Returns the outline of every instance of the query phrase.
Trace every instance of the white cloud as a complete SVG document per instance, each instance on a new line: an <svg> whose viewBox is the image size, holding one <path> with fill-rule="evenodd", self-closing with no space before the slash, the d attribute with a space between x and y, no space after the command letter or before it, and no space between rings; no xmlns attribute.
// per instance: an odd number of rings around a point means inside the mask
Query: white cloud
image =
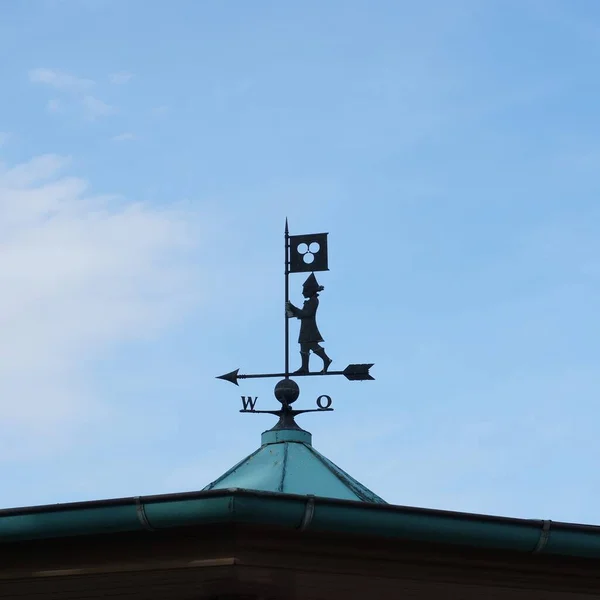
<svg viewBox="0 0 600 600"><path fill-rule="evenodd" d="M192 248L190 230L194 222L193 215L176 209L158 209L109 197L92 196L85 180L60 174L69 164L69 158L46 155L0 171L0 279L3 283L0 306L0 456L4 460L47 450L48 445L64 444L69 429L105 413L106 409L96 402L86 384L85 366L98 352L118 343L151 335L182 314L195 300L195 285L188 257Z"/></svg>
<svg viewBox="0 0 600 600"><path fill-rule="evenodd" d="M129 132L125 132L120 134L113 137L112 140L115 141L128 141L136 139L136 137L133 133Z"/></svg>
<svg viewBox="0 0 600 600"><path fill-rule="evenodd" d="M58 70L45 68L39 68L29 71L30 82L48 85L66 94L74 97L76 103L81 105L86 118L93 120L116 113L116 108L90 94L90 89L95 86L95 82L90 79L80 78ZM64 97L49 99L46 105L47 111L51 113L63 112L65 105ZM67 100L67 105L72 104L73 100Z"/></svg>
<svg viewBox="0 0 600 600"><path fill-rule="evenodd" d="M96 83L92 80L78 77L58 70L46 68L37 68L29 71L29 78L32 83L36 83L45 84L60 90L81 92L92 88Z"/></svg>
<svg viewBox="0 0 600 600"><path fill-rule="evenodd" d="M119 72L110 75L109 80L111 84L121 85L129 82L133 76L131 73L124 71Z"/></svg>
<svg viewBox="0 0 600 600"><path fill-rule="evenodd" d="M0 170L0 194L10 189L20 189L50 178L69 164L70 160L68 157L64 157L51 154L40 156L28 162L19 164L9 169ZM7 203L3 200L0 204L0 214L4 213L4 209ZM0 200L2 199L2 195L0 195Z"/></svg>
<svg viewBox="0 0 600 600"><path fill-rule="evenodd" d="M92 120L105 116L108 116L116 112L115 108L99 99L93 96L88 95L83 98L83 105L86 117Z"/></svg>

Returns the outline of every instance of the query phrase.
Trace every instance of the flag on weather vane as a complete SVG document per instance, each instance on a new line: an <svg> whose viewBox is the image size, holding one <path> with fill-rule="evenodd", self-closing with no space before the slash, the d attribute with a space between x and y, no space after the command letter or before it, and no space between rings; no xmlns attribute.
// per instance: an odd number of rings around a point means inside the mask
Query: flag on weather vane
<svg viewBox="0 0 600 600"><path fill-rule="evenodd" d="M289 236L289 273L307 272L328 271L327 233Z"/></svg>
<svg viewBox="0 0 600 600"><path fill-rule="evenodd" d="M314 274L316 272L328 271L328 233L300 235L289 235L288 223L286 218L285 229L285 289L284 368L283 372L255 374L240 374L238 369L217 378L239 385L238 379L267 378L284 378L275 385L275 397L281 404L280 410L255 410L257 397L242 396L242 412L267 413L279 416L279 421L273 430L290 429L300 429L294 420L295 416L302 413L331 411L332 397L323 394L317 398L317 409L294 410L290 406L298 399L300 391L298 385L289 377L342 375L351 381L374 380L369 371L373 363L350 364L342 370L335 371L329 370L332 360L327 354L322 344L324 340L317 325L316 318L319 302L319 293L324 290L324 286L319 284ZM289 321L294 318L300 321L298 340L300 350L301 366L290 374L289 359ZM296 306L289 300L289 275L296 273L311 273L302 285L302 293L304 300L302 307ZM310 371L310 357L312 353L322 360L322 367L320 371Z"/></svg>

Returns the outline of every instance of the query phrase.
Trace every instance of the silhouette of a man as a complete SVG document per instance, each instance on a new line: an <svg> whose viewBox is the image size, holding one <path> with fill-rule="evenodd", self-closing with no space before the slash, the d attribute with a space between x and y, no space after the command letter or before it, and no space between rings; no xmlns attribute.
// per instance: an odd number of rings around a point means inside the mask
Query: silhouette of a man
<svg viewBox="0 0 600 600"><path fill-rule="evenodd" d="M325 287L319 285L314 274L312 272L303 285L303 295L306 299L302 308L298 308L290 302L286 302L286 314L288 318L294 317L300 319L301 323L298 341L300 345L300 352L302 361L301 366L294 374L304 374L309 373L309 356L311 351L323 360L323 366L322 373L326 373L332 361L327 355L320 343L324 341L320 333L316 323L316 313L319 305L318 292L322 291Z"/></svg>

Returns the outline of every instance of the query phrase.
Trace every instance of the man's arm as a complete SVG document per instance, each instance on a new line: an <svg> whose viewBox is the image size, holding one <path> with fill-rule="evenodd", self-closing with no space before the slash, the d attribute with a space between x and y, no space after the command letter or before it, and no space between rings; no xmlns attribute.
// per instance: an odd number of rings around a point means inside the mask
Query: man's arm
<svg viewBox="0 0 600 600"><path fill-rule="evenodd" d="M301 309L300 309L295 306L289 301L287 301L285 306L286 316L289 318L296 317L300 318L297 314L301 312Z"/></svg>
<svg viewBox="0 0 600 600"><path fill-rule="evenodd" d="M304 303L303 308L299 308L295 306L289 301L286 305L286 314L290 317L295 317L300 319L313 317L316 313L318 302L316 298L313 298Z"/></svg>

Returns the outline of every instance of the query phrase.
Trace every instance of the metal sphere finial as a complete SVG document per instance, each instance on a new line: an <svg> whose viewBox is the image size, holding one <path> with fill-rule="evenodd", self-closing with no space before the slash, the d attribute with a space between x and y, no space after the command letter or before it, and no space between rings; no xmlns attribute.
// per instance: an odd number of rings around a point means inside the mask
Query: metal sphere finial
<svg viewBox="0 0 600 600"><path fill-rule="evenodd" d="M298 384L292 380L287 378L278 382L275 387L274 392L276 399L283 405L290 405L298 399L300 392Z"/></svg>

